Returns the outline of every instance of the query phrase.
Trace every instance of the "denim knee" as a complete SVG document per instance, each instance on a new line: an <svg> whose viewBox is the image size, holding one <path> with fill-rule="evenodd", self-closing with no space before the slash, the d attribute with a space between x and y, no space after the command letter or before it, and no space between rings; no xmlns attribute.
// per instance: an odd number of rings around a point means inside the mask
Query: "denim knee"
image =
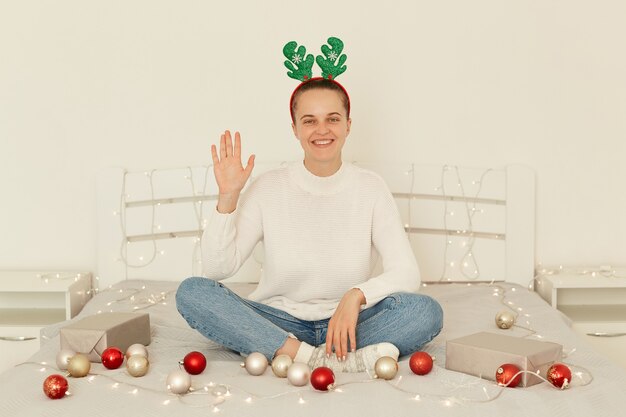
<svg viewBox="0 0 626 417"><path fill-rule="evenodd" d="M189 277L182 281L177 289L175 298L178 311L182 313L181 308L189 307L195 301L197 301L199 296L201 295L205 297L211 295L211 290L222 286L216 281L202 277Z"/></svg>
<svg viewBox="0 0 626 417"><path fill-rule="evenodd" d="M430 318L431 328L430 330L433 338L439 334L443 326L443 311L441 306L436 300L429 296L423 295L422 306L422 314L424 314Z"/></svg>
<svg viewBox="0 0 626 417"><path fill-rule="evenodd" d="M411 332L413 340L411 350L421 349L426 344L436 337L440 332L443 326L443 311L439 303L431 297L423 294L402 293L393 295L405 310L403 315L411 317L410 323L406 324L413 328Z"/></svg>

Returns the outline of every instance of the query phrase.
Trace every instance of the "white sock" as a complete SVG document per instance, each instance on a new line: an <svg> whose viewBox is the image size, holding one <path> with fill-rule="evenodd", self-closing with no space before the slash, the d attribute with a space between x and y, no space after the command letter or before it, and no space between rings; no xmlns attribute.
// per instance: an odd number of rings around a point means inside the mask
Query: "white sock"
<svg viewBox="0 0 626 417"><path fill-rule="evenodd" d="M294 362L298 362L308 364L308 363L314 352L316 348L304 342L301 342L300 346L294 358Z"/></svg>
<svg viewBox="0 0 626 417"><path fill-rule="evenodd" d="M384 342L378 344L370 345L359 349L355 352L347 353L345 361L339 361L334 353L328 357L326 355L326 348L325 344L321 345L313 350L308 363L311 369L314 369L321 366L325 366L330 368L336 372L362 372L374 369L375 364L378 359L384 356L389 356L396 360L399 358L399 350L391 343Z"/></svg>

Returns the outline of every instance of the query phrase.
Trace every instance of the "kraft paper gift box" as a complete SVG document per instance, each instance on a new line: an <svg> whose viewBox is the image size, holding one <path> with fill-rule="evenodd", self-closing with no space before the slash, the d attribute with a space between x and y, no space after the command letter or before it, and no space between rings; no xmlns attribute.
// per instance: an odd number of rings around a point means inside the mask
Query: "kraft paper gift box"
<svg viewBox="0 0 626 417"><path fill-rule="evenodd" d="M131 344L139 343L145 345L151 344L149 313L132 313L110 312L89 316L60 329L60 337L61 349L70 349L77 352L86 354L91 362L101 362L101 354L107 347L116 347L125 353Z"/></svg>
<svg viewBox="0 0 626 417"><path fill-rule="evenodd" d="M447 341L446 348L446 369L457 371L491 380L495 380L497 369L502 365L508 363L516 365L522 370L534 372L539 370L541 376L545 378L547 369L555 362L559 361L562 356L562 345L556 343L533 340L486 332L482 332ZM520 386L530 386L542 382L542 379L527 373L523 373Z"/></svg>

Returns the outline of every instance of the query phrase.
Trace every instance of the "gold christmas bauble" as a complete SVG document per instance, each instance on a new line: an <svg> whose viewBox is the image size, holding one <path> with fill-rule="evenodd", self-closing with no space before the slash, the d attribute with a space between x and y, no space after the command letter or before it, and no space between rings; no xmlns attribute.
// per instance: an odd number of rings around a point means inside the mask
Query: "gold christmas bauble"
<svg viewBox="0 0 626 417"><path fill-rule="evenodd" d="M91 364L87 356L81 353L77 353L68 361L67 370L72 377L80 378L86 376L90 370Z"/></svg>
<svg viewBox="0 0 626 417"><path fill-rule="evenodd" d="M290 356L285 354L282 354L275 357L271 364L272 370L275 375L280 378L287 378L288 368L292 365L293 361Z"/></svg>
<svg viewBox="0 0 626 417"><path fill-rule="evenodd" d="M127 369L129 374L134 377L142 377L148 372L149 368L149 363L147 358L141 355L134 355L127 359L126 364Z"/></svg>
<svg viewBox="0 0 626 417"><path fill-rule="evenodd" d="M515 314L508 310L504 310L496 314L495 321L497 326L502 329L509 329L514 325L515 321Z"/></svg>
<svg viewBox="0 0 626 417"><path fill-rule="evenodd" d="M383 356L376 361L374 370L377 378L388 380L393 379L396 375L398 371L398 365L397 361L393 358L388 356Z"/></svg>

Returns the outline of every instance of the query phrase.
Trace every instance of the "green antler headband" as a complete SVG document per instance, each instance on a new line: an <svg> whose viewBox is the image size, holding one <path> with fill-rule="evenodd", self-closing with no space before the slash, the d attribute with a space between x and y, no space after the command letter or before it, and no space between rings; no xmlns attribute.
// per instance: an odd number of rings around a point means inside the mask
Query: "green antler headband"
<svg viewBox="0 0 626 417"><path fill-rule="evenodd" d="M323 55L317 55L315 61L322 70L322 77L326 79L334 79L343 73L347 68L345 64L347 56L342 53L344 45L340 39L335 37L330 37L327 41L321 48ZM312 70L314 59L312 54L306 54L306 48L302 45L298 46L297 42L291 40L283 48L283 53L287 60L283 63L288 70L287 75L292 78L302 81L306 81L312 79Z"/></svg>
<svg viewBox="0 0 626 417"><path fill-rule="evenodd" d="M343 92L347 100L347 118L350 114L350 101L349 96L345 88L334 79L343 73L347 68L345 64L347 56L342 53L344 45L342 41L334 36L327 39L328 45L324 44L321 48L323 55L318 55L315 60L312 54L306 54L306 48L302 45L298 47L297 42L293 41L288 42L283 48L283 53L287 60L283 63L288 70L287 75L302 82L296 87L291 96L289 105L292 121L294 121L293 104L296 94L304 84L308 84L308 81L321 80L328 80L339 87ZM322 70L322 77L312 77L312 68L315 61Z"/></svg>

